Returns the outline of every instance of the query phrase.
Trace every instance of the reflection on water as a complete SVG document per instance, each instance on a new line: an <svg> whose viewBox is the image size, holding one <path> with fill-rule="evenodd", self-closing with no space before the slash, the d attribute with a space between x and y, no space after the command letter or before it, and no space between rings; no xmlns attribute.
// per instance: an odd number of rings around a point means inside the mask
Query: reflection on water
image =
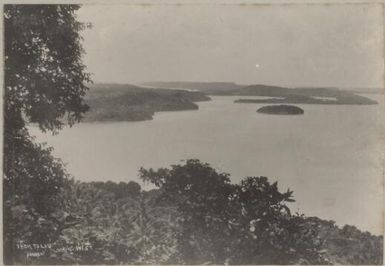
<svg viewBox="0 0 385 266"><path fill-rule="evenodd" d="M167 112L157 113L152 121L81 124L69 129L64 129L58 136L44 135L35 128L31 128L32 134L37 135L37 140L46 141L55 148L54 153L68 163L67 168L76 178L84 181L101 180L127 181L132 180L139 182L137 175L139 167L166 167L188 158L198 158L202 161L208 162L221 171L230 173L233 181L238 182L242 177L266 175L272 181L278 180L281 189L293 189L296 203L290 205L294 211L298 210L309 216L315 215L321 218L336 220L338 224L352 224L375 233L380 233L382 226L381 212L382 208L382 151L383 147L382 132L383 110L381 105L358 106L336 105L297 105L306 111L303 116L266 116L255 111L264 104L236 104L232 102L240 97L224 96L217 96L210 102L199 103L200 111Z"/></svg>

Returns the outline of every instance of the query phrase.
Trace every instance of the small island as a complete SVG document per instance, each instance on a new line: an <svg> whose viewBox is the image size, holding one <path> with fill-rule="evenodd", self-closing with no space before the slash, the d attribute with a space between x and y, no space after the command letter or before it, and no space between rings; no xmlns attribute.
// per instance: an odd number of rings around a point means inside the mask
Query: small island
<svg viewBox="0 0 385 266"><path fill-rule="evenodd" d="M267 106L264 106L258 109L257 112L260 113L268 114L287 115L297 115L304 114L304 110L299 107L291 105L271 105Z"/></svg>

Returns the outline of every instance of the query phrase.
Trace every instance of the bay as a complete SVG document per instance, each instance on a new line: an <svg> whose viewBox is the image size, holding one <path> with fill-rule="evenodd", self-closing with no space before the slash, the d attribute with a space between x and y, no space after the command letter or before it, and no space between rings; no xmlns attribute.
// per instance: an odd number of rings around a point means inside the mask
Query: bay
<svg viewBox="0 0 385 266"><path fill-rule="evenodd" d="M168 167L172 164L182 163L184 159L196 158L208 163L220 171L229 173L233 182L238 182L246 176L267 176L271 182L277 181L281 190L289 188L294 191L296 202L290 205L291 209L307 215L334 220L340 225L350 224L377 234L382 234L383 173L384 127L384 105L380 95L366 95L377 98L382 104L361 106L345 105L296 105L305 110L304 115L290 116L257 114L256 110L265 104L247 104L233 103L237 96L213 96L212 101L199 103L199 110L156 113L153 120L136 122L83 123L62 130L58 135L43 134L35 127L29 127L30 133L36 137L37 141L43 141L54 147L54 155L62 159L67 165L67 170L77 179L83 181L134 181L141 183L138 177L139 167L151 168Z"/></svg>

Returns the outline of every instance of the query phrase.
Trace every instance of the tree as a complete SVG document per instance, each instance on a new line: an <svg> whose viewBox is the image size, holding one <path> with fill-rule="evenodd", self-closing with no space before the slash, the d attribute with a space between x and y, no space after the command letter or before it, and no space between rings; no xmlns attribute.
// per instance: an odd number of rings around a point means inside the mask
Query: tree
<svg viewBox="0 0 385 266"><path fill-rule="evenodd" d="M25 125L23 115L30 121L38 123L42 130L56 130L61 128L63 124L61 119L64 115L70 124L80 120L82 115L89 108L82 102L87 88L84 83L90 81L89 74L85 72L85 67L82 62L81 58L83 51L81 44L82 39L79 32L86 26L76 20L75 11L81 7L77 5L5 5L4 10L5 80L5 129L21 129Z"/></svg>
<svg viewBox="0 0 385 266"><path fill-rule="evenodd" d="M16 241L24 240L35 241L47 241L56 234L52 231L57 227L52 216L53 212L59 208L57 197L68 181L68 177L60 161L51 156L51 150L39 144L35 144L26 127L27 122L37 123L41 130L57 133L65 123L72 125L81 119L82 115L88 108L82 100L87 90L85 83L90 81L90 76L86 71L81 59L82 51L80 31L84 29L85 25L77 21L75 13L81 6L75 5L4 5L4 43L5 53L4 76L4 217L5 246L4 246L5 262L12 263L13 248ZM24 220L18 220L14 214L19 212Z"/></svg>
<svg viewBox="0 0 385 266"><path fill-rule="evenodd" d="M177 263L198 264L208 263L213 264L229 263L234 264L295 264L301 262L306 262L312 264L324 264L325 262L318 252L319 246L314 242L316 231L309 230L302 216L292 215L286 203L292 201L292 191L279 192L277 182L270 184L266 177L247 177L238 184L230 184L229 174L219 173L207 164L203 164L198 160L187 160L185 165L173 165L170 169L146 170L142 168L140 172L141 178L154 184L160 188L159 201L175 207L180 214L178 242L177 247L180 259Z"/></svg>
<svg viewBox="0 0 385 266"><path fill-rule="evenodd" d="M204 164L197 160L187 160L185 165L173 165L170 169L146 170L142 168L140 171L141 178L158 186L162 192L159 200L169 205L174 206L180 214L179 225L181 229L178 237L178 249L180 256L181 262L189 264L197 264L208 263L223 264L226 258L225 254L228 241L227 215L229 196L232 191L232 186L229 178L227 174L218 173L208 164Z"/></svg>
<svg viewBox="0 0 385 266"><path fill-rule="evenodd" d="M92 182L93 185L101 189L104 189L114 194L116 198L117 199L121 199L127 197L131 197L135 198L140 196L141 190L141 186L137 183L133 181L127 182L129 183L122 182L116 183L111 181L103 182L99 181L97 182Z"/></svg>
<svg viewBox="0 0 385 266"><path fill-rule="evenodd" d="M234 225L234 237L231 257L231 261L236 264L297 264L304 261L308 264L325 264L325 262L318 252L321 248L316 244L317 231L310 231L302 215L292 215L290 210L286 204L294 201L292 196L293 192L289 190L283 193L279 191L277 182L270 184L267 177L248 177L242 180L240 184L234 186L233 198L231 202L231 208L232 220Z"/></svg>

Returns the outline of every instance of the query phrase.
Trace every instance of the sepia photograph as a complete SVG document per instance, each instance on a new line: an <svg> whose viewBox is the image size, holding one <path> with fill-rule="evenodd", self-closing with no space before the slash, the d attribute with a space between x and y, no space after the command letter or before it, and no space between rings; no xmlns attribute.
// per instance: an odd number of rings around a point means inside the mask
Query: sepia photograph
<svg viewBox="0 0 385 266"><path fill-rule="evenodd" d="M5 265L327 265L383 265L385 113L384 24L385 4L376 1L313 3L299 2L215 1L150 0L142 3L133 1L82 3L9 3L2 5L3 83L2 108L2 172L2 260Z"/></svg>

